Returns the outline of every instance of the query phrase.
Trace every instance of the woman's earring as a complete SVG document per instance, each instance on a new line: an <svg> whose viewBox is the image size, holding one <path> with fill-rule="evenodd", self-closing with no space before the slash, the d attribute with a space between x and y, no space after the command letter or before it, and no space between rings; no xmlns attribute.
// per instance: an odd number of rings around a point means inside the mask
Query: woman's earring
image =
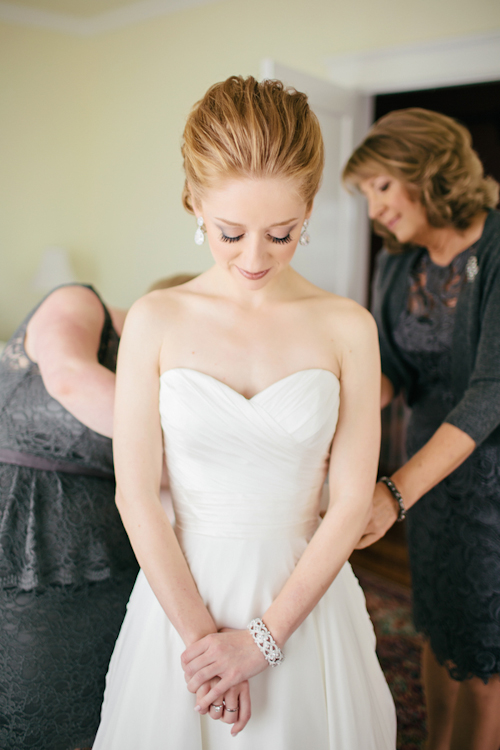
<svg viewBox="0 0 500 750"><path fill-rule="evenodd" d="M309 223L310 222L306 219L303 224L299 240L299 245L304 246L308 245L310 241L310 237L308 233L307 232L307 228Z"/></svg>
<svg viewBox="0 0 500 750"><path fill-rule="evenodd" d="M200 246L204 243L205 234L205 230L203 217L199 216L197 219L197 228L195 232L194 239L195 243Z"/></svg>

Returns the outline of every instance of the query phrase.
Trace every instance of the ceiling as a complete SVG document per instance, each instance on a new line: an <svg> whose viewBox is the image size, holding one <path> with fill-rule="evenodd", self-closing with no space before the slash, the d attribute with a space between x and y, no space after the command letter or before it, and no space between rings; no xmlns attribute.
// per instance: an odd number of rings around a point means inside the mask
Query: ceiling
<svg viewBox="0 0 500 750"><path fill-rule="evenodd" d="M88 36L109 31L150 19L165 16L171 13L218 1L219 0L6 0L0 0L0 21L11 23L44 28L80 36Z"/></svg>

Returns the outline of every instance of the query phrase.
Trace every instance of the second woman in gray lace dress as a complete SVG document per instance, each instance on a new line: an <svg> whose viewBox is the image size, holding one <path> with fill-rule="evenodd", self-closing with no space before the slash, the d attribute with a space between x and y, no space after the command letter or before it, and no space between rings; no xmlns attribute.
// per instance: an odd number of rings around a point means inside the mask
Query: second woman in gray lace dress
<svg viewBox="0 0 500 750"><path fill-rule="evenodd" d="M91 745L97 728L107 666L138 567L113 499L115 489L111 443L116 355L125 311L108 310L90 287L70 286L53 291L24 321L8 343L0 360L0 749L5 750L68 750Z"/></svg>
<svg viewBox="0 0 500 750"><path fill-rule="evenodd" d="M383 376L382 406L401 389L412 409L407 442L409 461L390 477L407 507L415 625L426 637L423 655L423 675L428 711L428 750L498 750L500 739L500 214L493 209L498 200L498 184L483 176L482 165L471 147L470 133L452 119L421 109L394 111L377 122L348 162L343 176L367 196L370 216L386 240L386 250L379 256L373 309L379 328ZM367 546L382 536L398 517L399 505L386 484L379 482L375 490L373 515L360 546Z"/></svg>

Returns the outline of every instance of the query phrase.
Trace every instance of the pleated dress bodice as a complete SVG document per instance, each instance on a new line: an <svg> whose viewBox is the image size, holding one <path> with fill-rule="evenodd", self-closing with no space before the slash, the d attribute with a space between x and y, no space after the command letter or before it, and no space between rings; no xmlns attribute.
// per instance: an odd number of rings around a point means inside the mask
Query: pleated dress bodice
<svg viewBox="0 0 500 750"><path fill-rule="evenodd" d="M339 406L339 381L332 372L318 369L300 371L276 382L249 400L222 382L195 370L180 368L167 371L161 376L160 411L176 520L179 529L214 536L275 538L311 535L317 526L320 496L327 470L330 447L337 422Z"/></svg>

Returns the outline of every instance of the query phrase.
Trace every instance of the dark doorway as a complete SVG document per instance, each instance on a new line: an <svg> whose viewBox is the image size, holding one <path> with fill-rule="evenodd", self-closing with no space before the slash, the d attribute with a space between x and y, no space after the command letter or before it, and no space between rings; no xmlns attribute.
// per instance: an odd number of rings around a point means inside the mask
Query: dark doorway
<svg viewBox="0 0 500 750"><path fill-rule="evenodd" d="M419 107L436 111L455 118L471 131L473 145L485 167L485 173L500 182L500 81L469 85L430 89L380 95L375 98L374 119L378 119L391 111L411 107ZM351 558L352 562L406 585L410 585L410 577L404 524L395 524L381 540L365 550L354 552ZM382 411L382 439L379 475L391 475L406 460L404 444L408 412L400 396ZM375 257L381 248L382 240L372 232L371 243L370 290Z"/></svg>

